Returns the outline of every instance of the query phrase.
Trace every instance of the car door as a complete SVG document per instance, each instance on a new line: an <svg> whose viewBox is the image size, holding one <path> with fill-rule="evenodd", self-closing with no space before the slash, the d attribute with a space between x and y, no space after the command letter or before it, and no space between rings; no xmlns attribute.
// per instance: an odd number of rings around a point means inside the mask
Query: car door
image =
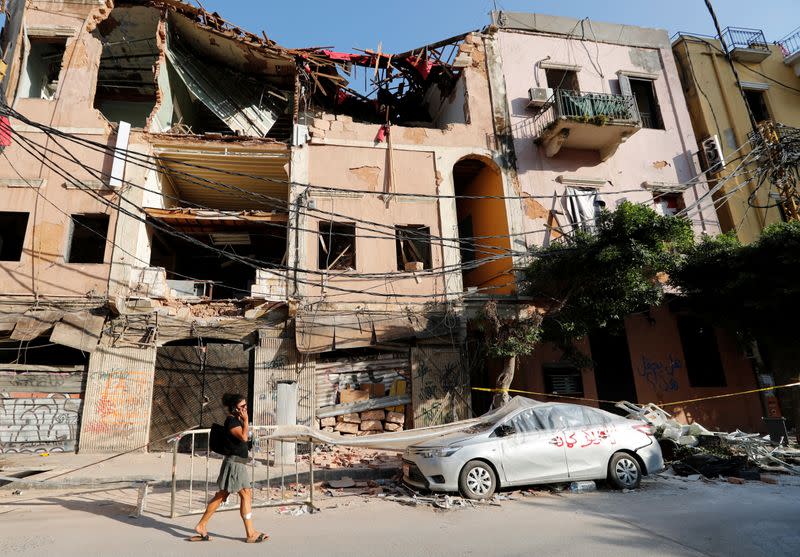
<svg viewBox="0 0 800 557"><path fill-rule="evenodd" d="M564 446L557 443L557 433L542 422L535 409L526 409L503 424L514 428L500 439L502 466L507 483L519 484L538 483L567 479L568 471Z"/></svg>
<svg viewBox="0 0 800 557"><path fill-rule="evenodd" d="M612 450L610 434L607 421L600 411L590 408L574 405L564 405L561 409L561 419L564 426L565 436L571 446L567 448L566 455L570 478L574 480L603 478L606 474L606 469Z"/></svg>

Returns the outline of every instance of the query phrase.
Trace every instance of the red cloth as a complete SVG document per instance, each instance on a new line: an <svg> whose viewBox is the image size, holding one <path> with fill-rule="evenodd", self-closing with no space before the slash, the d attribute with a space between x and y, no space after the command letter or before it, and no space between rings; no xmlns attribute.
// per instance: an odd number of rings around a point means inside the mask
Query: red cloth
<svg viewBox="0 0 800 557"><path fill-rule="evenodd" d="M422 59L412 55L406 58L406 61L419 72L423 79L427 79L431 72L434 65L434 62L427 60Z"/></svg>
<svg viewBox="0 0 800 557"><path fill-rule="evenodd" d="M12 132L9 120L7 116L0 116L0 147L9 147L12 143Z"/></svg>
<svg viewBox="0 0 800 557"><path fill-rule="evenodd" d="M379 130L375 139L376 144L377 143L381 143L385 141L388 134L390 133L388 125L382 125Z"/></svg>

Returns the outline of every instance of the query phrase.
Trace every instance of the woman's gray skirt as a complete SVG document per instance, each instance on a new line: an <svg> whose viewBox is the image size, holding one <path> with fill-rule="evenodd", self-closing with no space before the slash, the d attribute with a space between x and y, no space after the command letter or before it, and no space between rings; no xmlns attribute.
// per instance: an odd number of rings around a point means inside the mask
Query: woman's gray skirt
<svg viewBox="0 0 800 557"><path fill-rule="evenodd" d="M236 493L243 489L251 488L251 484L248 470L246 465L241 461L245 460L234 456L226 456L223 461L217 481L219 489L232 493Z"/></svg>

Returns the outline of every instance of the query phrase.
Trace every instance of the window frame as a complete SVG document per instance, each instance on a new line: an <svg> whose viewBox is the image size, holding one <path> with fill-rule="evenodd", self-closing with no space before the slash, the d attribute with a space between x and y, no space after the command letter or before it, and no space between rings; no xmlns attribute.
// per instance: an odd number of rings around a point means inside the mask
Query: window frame
<svg viewBox="0 0 800 557"><path fill-rule="evenodd" d="M357 228L355 222L339 221L326 221L318 220L317 247L317 266L319 270L326 271L353 271L357 270ZM337 255L333 255L333 260L330 259L333 245L332 238L337 235L342 242L349 242L352 257L343 258L344 251L337 251ZM344 266L347 261L352 261L352 266ZM336 228L343 229L337 232ZM341 240L344 238L349 238L349 240ZM323 231L323 227L329 228ZM326 259L323 263L323 255Z"/></svg>
<svg viewBox="0 0 800 557"><path fill-rule="evenodd" d="M25 39L24 64L20 63L17 91L17 98L22 99L43 100L48 102L52 102L59 99L65 71L65 60L70 39L73 35L56 32L48 33L48 29L38 29L27 30ZM44 84L40 90L39 96L30 96L30 89L34 85L29 76L28 71L28 67L35 44L46 44L44 43L63 45L63 50L56 79L57 83L56 87L51 97L42 96L44 89ZM24 91L22 87L23 81L23 77L27 85L28 91Z"/></svg>
<svg viewBox="0 0 800 557"><path fill-rule="evenodd" d="M636 108L639 121L641 128L665 131L666 127L656 88L656 83L660 75L650 73L621 70L617 72L620 90L620 94L624 96L629 96L633 98ZM633 92L631 80L642 82L649 82L651 87L653 105L651 113L657 115L657 125L653 120L653 125L645 127L638 101Z"/></svg>
<svg viewBox="0 0 800 557"><path fill-rule="evenodd" d="M431 270L432 266L432 256L430 227L425 225L395 225L395 240L397 267L398 271L405 271L405 262L423 262L423 270ZM400 237L410 231L414 231L419 236L418 238ZM416 258L411 259L407 256L410 250L411 256Z"/></svg>

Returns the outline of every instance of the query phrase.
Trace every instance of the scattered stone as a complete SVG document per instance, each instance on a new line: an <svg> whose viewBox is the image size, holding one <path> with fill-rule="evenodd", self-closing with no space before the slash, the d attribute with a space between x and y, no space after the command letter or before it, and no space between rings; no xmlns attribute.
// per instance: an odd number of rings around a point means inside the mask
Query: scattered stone
<svg viewBox="0 0 800 557"><path fill-rule="evenodd" d="M388 432L392 432L401 430L403 426L401 424L386 422L384 425L384 429Z"/></svg>
<svg viewBox="0 0 800 557"><path fill-rule="evenodd" d="M352 413L343 415L337 417L338 422L345 422L358 424L362 421L358 413Z"/></svg>
<svg viewBox="0 0 800 557"><path fill-rule="evenodd" d="M336 418L334 417L327 417L321 419L320 422L321 427L335 427L336 423Z"/></svg>
<svg viewBox="0 0 800 557"><path fill-rule="evenodd" d="M745 484L745 480L744 480L740 478L733 477L729 477L728 476L727 481L732 484L741 485Z"/></svg>
<svg viewBox="0 0 800 557"><path fill-rule="evenodd" d="M357 483L351 478L347 476L337 480L332 480L328 481L329 487L336 489L355 487Z"/></svg>

